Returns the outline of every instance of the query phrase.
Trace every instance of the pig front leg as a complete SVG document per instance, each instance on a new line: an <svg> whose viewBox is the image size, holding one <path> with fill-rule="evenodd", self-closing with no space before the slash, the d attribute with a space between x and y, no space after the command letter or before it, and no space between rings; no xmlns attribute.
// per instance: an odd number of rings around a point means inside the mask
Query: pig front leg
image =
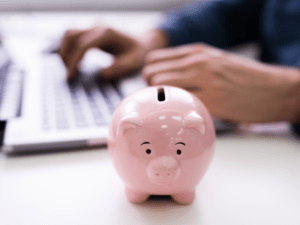
<svg viewBox="0 0 300 225"><path fill-rule="evenodd" d="M140 203L146 201L149 197L151 195L143 192L141 192L128 188L127 186L126 189L126 196L129 201L133 203Z"/></svg>
<svg viewBox="0 0 300 225"><path fill-rule="evenodd" d="M193 191L188 191L172 195L171 197L177 202L181 204L188 204L192 203L195 198L195 190L191 190Z"/></svg>

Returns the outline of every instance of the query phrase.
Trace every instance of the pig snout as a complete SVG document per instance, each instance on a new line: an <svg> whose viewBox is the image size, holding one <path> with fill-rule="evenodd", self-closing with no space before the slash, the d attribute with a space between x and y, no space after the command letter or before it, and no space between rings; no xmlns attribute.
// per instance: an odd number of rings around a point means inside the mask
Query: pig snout
<svg viewBox="0 0 300 225"><path fill-rule="evenodd" d="M155 183L160 184L165 184L170 183L176 180L179 176L181 170L179 164L173 157L169 156L164 156L155 159L151 161L147 167L147 174L150 180Z"/></svg>

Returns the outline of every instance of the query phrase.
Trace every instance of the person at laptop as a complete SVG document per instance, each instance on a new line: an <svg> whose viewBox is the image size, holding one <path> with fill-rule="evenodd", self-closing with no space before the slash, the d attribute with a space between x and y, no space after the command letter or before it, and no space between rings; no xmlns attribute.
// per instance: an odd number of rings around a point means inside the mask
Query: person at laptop
<svg viewBox="0 0 300 225"><path fill-rule="evenodd" d="M68 69L68 80L72 81L76 77L78 64L86 51L93 47L97 47L114 55L116 59L112 65L101 72L102 79L118 79L128 75L135 71L142 69L142 74L149 85L173 85L189 90L197 96L205 103L212 115L224 120L248 123L260 123L278 121L288 121L292 123L295 131L300 133L300 97L300 35L299 25L300 21L300 3L296 0L218 0L193 3L173 10L165 14L161 25L138 40L112 29L98 26L88 30L70 30L65 33L60 51L61 56ZM255 61L229 52L223 49L241 44L254 41L259 43L261 51L261 61Z"/></svg>

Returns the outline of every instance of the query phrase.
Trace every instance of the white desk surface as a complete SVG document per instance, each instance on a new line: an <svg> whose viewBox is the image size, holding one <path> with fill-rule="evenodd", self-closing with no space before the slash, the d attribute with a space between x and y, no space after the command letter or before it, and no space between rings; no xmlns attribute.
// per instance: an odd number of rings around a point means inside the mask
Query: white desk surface
<svg viewBox="0 0 300 225"><path fill-rule="evenodd" d="M86 150L10 157L0 152L0 225L63 225L70 224L74 225L115 224L173 224L226 225L281 224L300 225L300 140L293 135L285 123L275 125L252 126L231 134L221 136L217 138L215 155L212 163L207 173L197 187L197 198L191 205L180 205L167 198L153 198L142 204L133 204L127 201L124 192L124 186L114 169L107 149ZM20 15L2 15L0 19L8 18L6 25L1 26L8 30L7 37L17 35L22 26L13 29L12 25L17 26Z"/></svg>

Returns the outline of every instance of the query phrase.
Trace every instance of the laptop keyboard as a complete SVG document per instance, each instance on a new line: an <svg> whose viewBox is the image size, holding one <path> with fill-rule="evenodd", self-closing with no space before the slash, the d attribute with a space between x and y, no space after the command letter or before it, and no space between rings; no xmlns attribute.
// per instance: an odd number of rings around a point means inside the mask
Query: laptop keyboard
<svg viewBox="0 0 300 225"><path fill-rule="evenodd" d="M57 57L47 57L45 61L43 83L43 130L54 130L52 129L60 130L74 128L82 128L107 125L109 122L113 112L122 99L122 97L114 85L105 83L105 85L98 84L94 79L78 81L72 84L68 84L65 80L65 68Z"/></svg>
<svg viewBox="0 0 300 225"><path fill-rule="evenodd" d="M21 115L21 104L22 90L24 77L24 73L21 69L16 66L12 64L7 64L6 68L5 68L8 71L0 71L0 120L6 121L13 118L18 117ZM5 69L3 68L1 68L0 70Z"/></svg>

